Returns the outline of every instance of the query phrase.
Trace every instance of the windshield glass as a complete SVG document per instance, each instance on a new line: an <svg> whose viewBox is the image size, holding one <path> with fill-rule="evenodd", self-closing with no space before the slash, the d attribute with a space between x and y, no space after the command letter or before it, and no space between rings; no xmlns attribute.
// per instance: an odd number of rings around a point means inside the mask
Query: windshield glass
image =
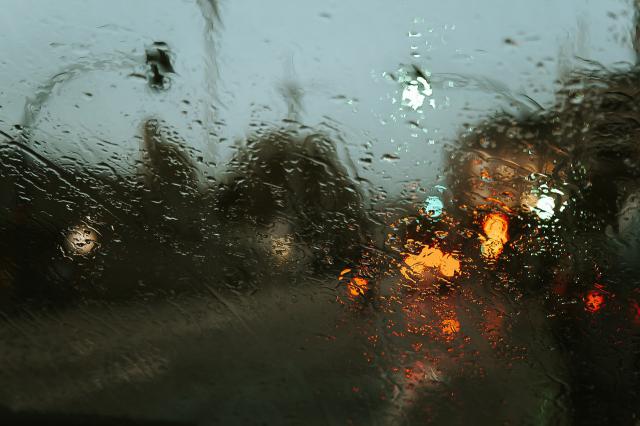
<svg viewBox="0 0 640 426"><path fill-rule="evenodd" d="M69 0L64 2L7 1L1 15L0 104L0 336L0 419L48 424L137 424L448 424L640 425L640 130L639 5L635 0L388 2L366 0L317 2L192 0L143 2Z"/></svg>

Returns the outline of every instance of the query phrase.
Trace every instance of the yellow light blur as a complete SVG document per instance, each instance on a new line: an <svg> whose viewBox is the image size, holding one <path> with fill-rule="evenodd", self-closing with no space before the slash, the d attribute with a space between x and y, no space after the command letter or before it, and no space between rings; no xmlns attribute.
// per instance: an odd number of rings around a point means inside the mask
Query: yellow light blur
<svg viewBox="0 0 640 426"><path fill-rule="evenodd" d="M460 325L459 321L454 318L449 318L451 319L446 319L442 321L441 328L443 333L448 337L452 337L460 331Z"/></svg>
<svg viewBox="0 0 640 426"><path fill-rule="evenodd" d="M488 259L497 259L503 251L504 245L508 240L508 219L504 214L498 213L492 213L487 215L482 225L485 236L481 236L481 252L482 256Z"/></svg>
<svg viewBox="0 0 640 426"><path fill-rule="evenodd" d="M415 255L409 254L404 260L404 264L400 269L403 276L412 281L416 282L424 278L429 269L436 269L442 276L451 277L460 272L460 261L452 255L445 253L441 250L434 247L424 246L420 253Z"/></svg>

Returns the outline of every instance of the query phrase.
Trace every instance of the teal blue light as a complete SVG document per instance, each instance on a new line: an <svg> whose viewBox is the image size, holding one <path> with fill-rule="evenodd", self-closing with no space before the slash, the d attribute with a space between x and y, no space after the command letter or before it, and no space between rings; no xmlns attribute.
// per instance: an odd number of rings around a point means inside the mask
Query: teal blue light
<svg viewBox="0 0 640 426"><path fill-rule="evenodd" d="M439 197L435 196L430 196L426 198L423 204L423 208L428 215L433 218L436 218L442 215L444 206L442 202Z"/></svg>

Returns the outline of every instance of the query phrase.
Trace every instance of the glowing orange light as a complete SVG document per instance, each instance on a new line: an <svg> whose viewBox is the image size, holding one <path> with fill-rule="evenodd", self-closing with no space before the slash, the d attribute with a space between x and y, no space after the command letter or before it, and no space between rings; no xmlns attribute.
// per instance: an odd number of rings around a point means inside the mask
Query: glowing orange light
<svg viewBox="0 0 640 426"><path fill-rule="evenodd" d="M587 311L591 313L595 313L599 311L603 307L605 300L604 295L600 291L596 290L590 290L586 295L584 299L586 312Z"/></svg>
<svg viewBox="0 0 640 426"><path fill-rule="evenodd" d="M485 237L482 237L481 252L484 257L490 259L495 259L499 257L503 250L505 244L508 240L508 219L504 214L498 213L492 213L487 215L483 222L482 227Z"/></svg>
<svg viewBox="0 0 640 426"><path fill-rule="evenodd" d="M349 281L347 285L347 288L350 296L354 297L363 296L369 289L368 280L360 277L355 277Z"/></svg>
<svg viewBox="0 0 640 426"><path fill-rule="evenodd" d="M367 279L361 277L355 276L347 281L347 287L348 295L352 298L364 295L369 289L369 283ZM339 276L340 281L344 280L346 275L353 270L349 268L347 268L342 270Z"/></svg>
<svg viewBox="0 0 640 426"><path fill-rule="evenodd" d="M488 239L495 239L505 243L508 241L508 218L504 214L498 213L490 213L485 219L483 223L483 230Z"/></svg>
<svg viewBox="0 0 640 426"><path fill-rule="evenodd" d="M339 279L342 279L347 273L351 272L351 269L349 268L345 268L347 269L344 269L340 272Z"/></svg>
<svg viewBox="0 0 640 426"><path fill-rule="evenodd" d="M455 319L446 319L442 321L441 328L443 333L448 337L452 337L460 331L460 322Z"/></svg>
<svg viewBox="0 0 640 426"><path fill-rule="evenodd" d="M453 256L445 253L439 249L434 247L424 246L420 253L415 255L410 254L403 260L406 266L402 266L400 270L403 276L415 282L424 277L429 268L437 269L442 276L449 277L453 277L456 273L460 272L460 261Z"/></svg>

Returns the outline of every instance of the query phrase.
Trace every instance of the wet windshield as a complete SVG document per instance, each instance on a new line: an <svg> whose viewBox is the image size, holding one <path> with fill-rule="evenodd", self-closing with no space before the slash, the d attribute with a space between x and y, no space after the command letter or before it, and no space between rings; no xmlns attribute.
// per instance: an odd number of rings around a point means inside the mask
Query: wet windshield
<svg viewBox="0 0 640 426"><path fill-rule="evenodd" d="M635 0L385 2L367 0L318 2L197 0L141 2L68 1L60 2L7 1L1 16L0 105L0 370L0 420L41 424L303 424L368 425L431 424L640 425L640 137L639 4Z"/></svg>

